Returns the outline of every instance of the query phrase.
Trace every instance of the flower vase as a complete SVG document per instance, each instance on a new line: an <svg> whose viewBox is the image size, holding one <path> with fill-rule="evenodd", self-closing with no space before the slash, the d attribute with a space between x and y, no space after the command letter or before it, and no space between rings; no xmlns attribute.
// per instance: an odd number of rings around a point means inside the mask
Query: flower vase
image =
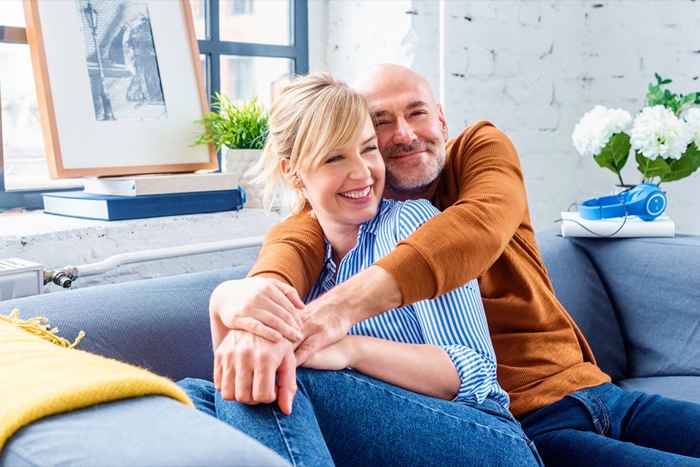
<svg viewBox="0 0 700 467"><path fill-rule="evenodd" d="M223 173L228 173L238 175L238 185L245 190L247 200L244 207L249 208L263 208L262 197L263 187L251 183L250 177L245 175L249 169L258 162L262 154L262 150L256 149L233 149L221 147L221 169Z"/></svg>

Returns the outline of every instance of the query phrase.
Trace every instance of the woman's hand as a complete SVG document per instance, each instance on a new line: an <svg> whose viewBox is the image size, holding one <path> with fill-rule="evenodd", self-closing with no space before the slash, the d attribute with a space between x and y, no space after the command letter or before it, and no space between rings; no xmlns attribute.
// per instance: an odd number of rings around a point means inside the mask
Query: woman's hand
<svg viewBox="0 0 700 467"><path fill-rule="evenodd" d="M293 342L303 339L301 314L304 309L304 305L294 288L276 279L264 277L253 277L239 280L231 280L221 283L213 292L210 299L210 315L212 320L216 320L229 329L235 329L249 332L272 342L279 342L283 337ZM219 343L215 342L214 348Z"/></svg>
<svg viewBox="0 0 700 467"><path fill-rule="evenodd" d="M230 330L222 340L215 352L213 381L216 388L224 400L234 400L246 404L270 403L276 400L282 412L288 415L291 414L293 402L297 388L296 383L296 364L292 344L286 339L273 343L252 334L242 331Z"/></svg>
<svg viewBox="0 0 700 467"><path fill-rule="evenodd" d="M353 366L357 356L360 352L361 336L346 336L340 340L314 353L304 362L303 367L321 370L341 370Z"/></svg>

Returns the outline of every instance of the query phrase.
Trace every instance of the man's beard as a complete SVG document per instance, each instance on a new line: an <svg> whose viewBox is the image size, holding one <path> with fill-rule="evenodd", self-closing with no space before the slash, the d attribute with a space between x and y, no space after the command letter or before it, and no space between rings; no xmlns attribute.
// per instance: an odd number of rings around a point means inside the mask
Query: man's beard
<svg viewBox="0 0 700 467"><path fill-rule="evenodd" d="M445 150L441 144L437 144L423 140L414 140L410 145L394 145L390 147L385 151L386 177L387 188L394 193L407 195L420 193L429 187L438 177L444 168L446 159ZM427 162L423 163L421 171L410 176L397 170L392 170L392 166L391 157L401 154L414 152L423 151L431 155Z"/></svg>

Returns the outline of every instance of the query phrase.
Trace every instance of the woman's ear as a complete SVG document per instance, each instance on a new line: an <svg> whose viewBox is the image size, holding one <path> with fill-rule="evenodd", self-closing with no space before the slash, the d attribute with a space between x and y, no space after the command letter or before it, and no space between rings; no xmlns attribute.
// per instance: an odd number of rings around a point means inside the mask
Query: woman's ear
<svg viewBox="0 0 700 467"><path fill-rule="evenodd" d="M285 178L294 188L299 190L303 189L304 185L300 177L296 173L291 171L290 164L288 159L282 158L280 161L280 170L282 174Z"/></svg>

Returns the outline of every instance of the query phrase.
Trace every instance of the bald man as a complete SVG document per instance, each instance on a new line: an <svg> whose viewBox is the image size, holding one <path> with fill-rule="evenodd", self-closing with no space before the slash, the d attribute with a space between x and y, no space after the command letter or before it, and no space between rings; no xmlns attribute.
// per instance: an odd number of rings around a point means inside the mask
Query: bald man
<svg viewBox="0 0 700 467"><path fill-rule="evenodd" d="M555 296L535 240L518 155L510 140L490 123L482 120L464 130L448 142L446 117L424 77L398 65L382 65L371 70L357 87L367 99L387 171L385 197L399 200L425 198L442 211L397 246L393 252L304 307L300 303L317 279L324 262L324 238L317 222L305 213L291 217L271 230L248 279L224 283L212 299L212 317L241 335L241 345L269 349L267 365L277 371L277 400L283 411L289 410L295 391L292 366L302 364L315 352L343 338L353 324L386 311L443 294L477 277L497 358L499 383L509 393L511 411L522 423L548 465L700 465L699 406L620 389L598 367L586 339ZM247 403L270 402L269 398L258 397L249 382L235 399ZM237 361L238 368L251 380L262 365L251 358ZM275 293L275 305L263 306L260 298ZM296 347L293 357L288 349Z"/></svg>

